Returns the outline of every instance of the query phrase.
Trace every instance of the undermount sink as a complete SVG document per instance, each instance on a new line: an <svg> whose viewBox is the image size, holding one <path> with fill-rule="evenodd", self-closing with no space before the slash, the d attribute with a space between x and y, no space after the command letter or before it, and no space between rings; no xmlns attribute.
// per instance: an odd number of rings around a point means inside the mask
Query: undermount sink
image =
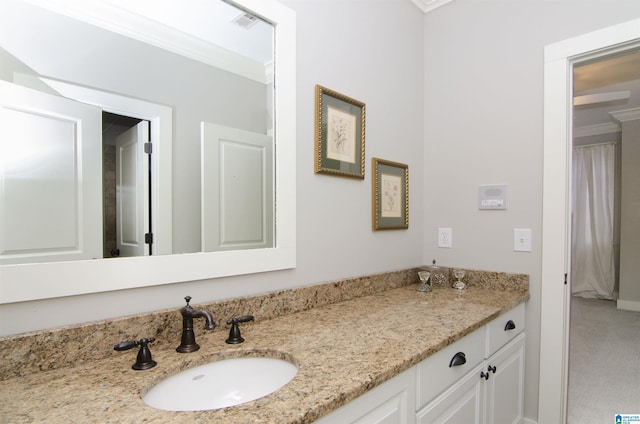
<svg viewBox="0 0 640 424"><path fill-rule="evenodd" d="M276 391L293 379L297 373L297 366L285 360L265 357L242 357L238 358L220 360L185 370L162 381L153 387L143 398L144 402L150 406L158 409L170 411L196 411L217 409L236 405L260 398Z"/></svg>

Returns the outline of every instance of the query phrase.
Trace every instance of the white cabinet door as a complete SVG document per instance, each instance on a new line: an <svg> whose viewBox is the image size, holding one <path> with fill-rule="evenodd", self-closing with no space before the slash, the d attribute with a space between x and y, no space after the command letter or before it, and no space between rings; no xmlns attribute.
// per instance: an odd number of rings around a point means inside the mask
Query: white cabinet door
<svg viewBox="0 0 640 424"><path fill-rule="evenodd" d="M415 423L415 366L391 379L317 421L320 424L411 424Z"/></svg>
<svg viewBox="0 0 640 424"><path fill-rule="evenodd" d="M480 378L480 374L483 369L483 363L471 371L442 394L436 398L424 408L417 413L417 422L420 424L482 424L484 416L484 380Z"/></svg>
<svg viewBox="0 0 640 424"><path fill-rule="evenodd" d="M511 424L520 423L523 418L524 378L524 356L525 334L522 333L511 342L486 361L487 366L485 370L489 370L489 378L486 383L487 394L486 398L487 406L487 424Z"/></svg>

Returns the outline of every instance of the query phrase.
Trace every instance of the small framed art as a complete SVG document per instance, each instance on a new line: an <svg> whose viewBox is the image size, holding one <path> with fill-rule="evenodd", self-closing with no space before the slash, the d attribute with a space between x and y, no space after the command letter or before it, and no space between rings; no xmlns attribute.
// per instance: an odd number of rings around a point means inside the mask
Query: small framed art
<svg viewBox="0 0 640 424"><path fill-rule="evenodd" d="M322 173L355 178L364 179L365 159L365 104L359 101L316 84L315 165L315 173Z"/></svg>
<svg viewBox="0 0 640 424"><path fill-rule="evenodd" d="M408 165L376 158L372 158L372 216L373 230L402 229L407 229L409 222L409 190Z"/></svg>

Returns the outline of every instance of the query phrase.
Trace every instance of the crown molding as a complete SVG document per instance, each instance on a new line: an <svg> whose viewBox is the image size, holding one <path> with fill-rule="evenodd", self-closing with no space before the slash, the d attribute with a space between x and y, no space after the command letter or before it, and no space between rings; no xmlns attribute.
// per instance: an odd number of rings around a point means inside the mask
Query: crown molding
<svg viewBox="0 0 640 424"><path fill-rule="evenodd" d="M428 13L454 0L411 0L424 14Z"/></svg>
<svg viewBox="0 0 640 424"><path fill-rule="evenodd" d="M633 108L624 110L609 112L609 115L619 122L623 122L627 121L638 120L640 119L640 108Z"/></svg>
<svg viewBox="0 0 640 424"><path fill-rule="evenodd" d="M573 132L574 139L575 138L585 137L592 136L612 133L621 132L621 126L617 123L608 123L591 125L579 127L576 127Z"/></svg>

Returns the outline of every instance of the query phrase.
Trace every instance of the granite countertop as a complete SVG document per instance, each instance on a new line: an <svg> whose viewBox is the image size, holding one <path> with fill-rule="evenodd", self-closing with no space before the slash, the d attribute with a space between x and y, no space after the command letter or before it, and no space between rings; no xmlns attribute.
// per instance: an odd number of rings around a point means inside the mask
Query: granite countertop
<svg viewBox="0 0 640 424"><path fill-rule="evenodd" d="M213 331L204 331L203 320L195 320L196 338L201 347L197 352L186 354L174 352L179 340L172 344L152 343L150 347L158 366L147 371L135 371L130 368L135 360L137 349L77 366L33 373L0 381L0 417L4 423L42 422L161 423L183 422L200 423L310 423L405 370L528 299L528 288L503 290L471 286L463 292L448 288L438 288L428 293L417 292L415 284L271 319L241 324L242 335L246 341L238 346L225 344L229 326L221 325ZM140 397L156 383L180 370L219 359L246 355L280 357L294 362L299 367L297 376L277 392L257 400L233 407L213 411L181 412L160 411L146 405Z"/></svg>

